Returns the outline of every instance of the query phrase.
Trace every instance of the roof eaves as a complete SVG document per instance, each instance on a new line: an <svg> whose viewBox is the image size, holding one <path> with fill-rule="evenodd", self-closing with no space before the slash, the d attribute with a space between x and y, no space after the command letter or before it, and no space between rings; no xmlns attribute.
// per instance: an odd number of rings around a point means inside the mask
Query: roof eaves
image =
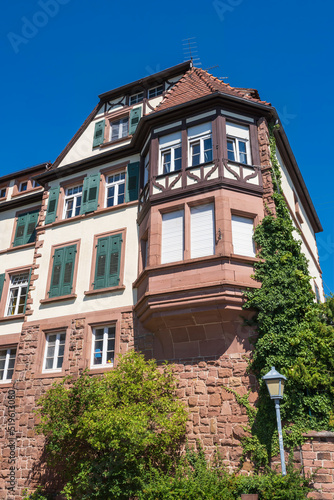
<svg viewBox="0 0 334 500"><path fill-rule="evenodd" d="M151 81L153 82L161 79L187 71L191 66L191 61L189 60L161 71L135 81L130 83L103 93L98 96L100 100L104 102L112 97L122 93L129 90L134 87L147 84Z"/></svg>

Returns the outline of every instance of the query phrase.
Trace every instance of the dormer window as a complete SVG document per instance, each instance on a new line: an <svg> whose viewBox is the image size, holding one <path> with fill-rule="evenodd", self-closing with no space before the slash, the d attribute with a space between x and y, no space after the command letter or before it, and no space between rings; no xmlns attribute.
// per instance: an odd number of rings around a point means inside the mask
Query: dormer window
<svg viewBox="0 0 334 500"><path fill-rule="evenodd" d="M21 182L19 186L19 192L22 192L27 191L28 185L28 181L23 181L25 182Z"/></svg>
<svg viewBox="0 0 334 500"><path fill-rule="evenodd" d="M164 88L163 84L156 87L149 89L148 96L149 99L162 95Z"/></svg>
<svg viewBox="0 0 334 500"><path fill-rule="evenodd" d="M140 93L135 94L131 96L130 97L130 103L129 101L130 106L138 103L142 102L144 98L144 92L140 92Z"/></svg>
<svg viewBox="0 0 334 500"><path fill-rule="evenodd" d="M128 116L119 120L110 123L110 141L114 141L128 136L129 120Z"/></svg>

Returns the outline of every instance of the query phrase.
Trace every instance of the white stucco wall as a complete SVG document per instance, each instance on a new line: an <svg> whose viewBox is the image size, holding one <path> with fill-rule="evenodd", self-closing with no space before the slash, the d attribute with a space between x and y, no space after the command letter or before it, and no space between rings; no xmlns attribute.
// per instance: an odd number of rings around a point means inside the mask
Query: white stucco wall
<svg viewBox="0 0 334 500"><path fill-rule="evenodd" d="M40 236L44 243L40 250L41 256L38 260L39 267L39 277L35 283L36 288L32 293L33 304L32 308L34 312L29 321L44 319L56 316L70 315L82 312L89 312L133 305L136 299L131 285L137 276L138 253L137 205L129 206L119 205L119 207L103 213L97 213L86 218L70 219L64 224L46 228L46 233ZM93 254L94 236L99 234L123 229L126 227L124 279L125 290L98 295L85 296L84 292L89 290L91 270L91 266L96 264L92 261ZM76 258L78 262L77 280L74 284L77 297L74 301L62 301L45 304L40 304L40 300L47 298L47 278L50 267L50 258L53 245L66 244L75 240L80 240L80 248ZM87 171L87 175L97 172L101 169L92 169ZM139 156L131 156L128 160L136 161ZM120 162L114 162L100 166L102 168ZM58 180L52 183L51 187L57 184Z"/></svg>

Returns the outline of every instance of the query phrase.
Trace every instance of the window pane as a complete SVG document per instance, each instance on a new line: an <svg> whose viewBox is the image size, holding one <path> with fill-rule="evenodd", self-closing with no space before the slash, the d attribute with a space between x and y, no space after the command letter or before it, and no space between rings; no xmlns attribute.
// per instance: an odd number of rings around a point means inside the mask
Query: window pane
<svg viewBox="0 0 334 500"><path fill-rule="evenodd" d="M82 197L83 196L78 196L76 200L76 207L75 214L76 216L80 214L81 203Z"/></svg>
<svg viewBox="0 0 334 500"><path fill-rule="evenodd" d="M174 149L174 170L177 171L181 170L182 164L182 147L178 147Z"/></svg>
<svg viewBox="0 0 334 500"><path fill-rule="evenodd" d="M232 161L235 161L234 146L234 142L231 140L227 140L227 147L228 155L228 159Z"/></svg>
<svg viewBox="0 0 334 500"><path fill-rule="evenodd" d="M211 138L209 138L204 140L204 162L208 162L212 161L212 142Z"/></svg>
<svg viewBox="0 0 334 500"><path fill-rule="evenodd" d="M52 369L53 367L53 358L46 358L45 367L45 369Z"/></svg>
<svg viewBox="0 0 334 500"><path fill-rule="evenodd" d="M18 306L16 313L17 314L23 314L24 310L25 303L26 299L27 291L27 287L22 287Z"/></svg>
<svg viewBox="0 0 334 500"><path fill-rule="evenodd" d="M107 197L107 207L114 206L114 196L115 188L116 187L112 186L108 188Z"/></svg>
<svg viewBox="0 0 334 500"><path fill-rule="evenodd" d="M240 163L247 164L247 155L243 153L240 153Z"/></svg>
<svg viewBox="0 0 334 500"><path fill-rule="evenodd" d="M192 165L193 166L199 165L200 163L200 144L199 142L197 143L193 143L191 146Z"/></svg>
<svg viewBox="0 0 334 500"><path fill-rule="evenodd" d="M58 368L58 369L62 367L63 361L63 356L58 356L57 364L56 368Z"/></svg>
<svg viewBox="0 0 334 500"><path fill-rule="evenodd" d="M163 173L164 174L169 173L171 168L171 153L170 151L162 154Z"/></svg>
<svg viewBox="0 0 334 500"><path fill-rule="evenodd" d="M65 218L70 218L72 215L73 204L74 202L73 197L72 199L68 199L66 202Z"/></svg>
<svg viewBox="0 0 334 500"><path fill-rule="evenodd" d="M239 151L243 153L246 153L246 143L242 141L239 141Z"/></svg>

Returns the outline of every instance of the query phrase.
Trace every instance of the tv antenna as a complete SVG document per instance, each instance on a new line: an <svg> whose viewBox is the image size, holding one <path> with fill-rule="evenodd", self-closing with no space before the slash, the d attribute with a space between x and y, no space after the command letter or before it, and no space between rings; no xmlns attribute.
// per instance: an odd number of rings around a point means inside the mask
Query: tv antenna
<svg viewBox="0 0 334 500"><path fill-rule="evenodd" d="M192 37L181 40L183 43L184 61L191 60L192 64L196 64L196 66L201 66L201 63L200 58L198 55L196 37Z"/></svg>

